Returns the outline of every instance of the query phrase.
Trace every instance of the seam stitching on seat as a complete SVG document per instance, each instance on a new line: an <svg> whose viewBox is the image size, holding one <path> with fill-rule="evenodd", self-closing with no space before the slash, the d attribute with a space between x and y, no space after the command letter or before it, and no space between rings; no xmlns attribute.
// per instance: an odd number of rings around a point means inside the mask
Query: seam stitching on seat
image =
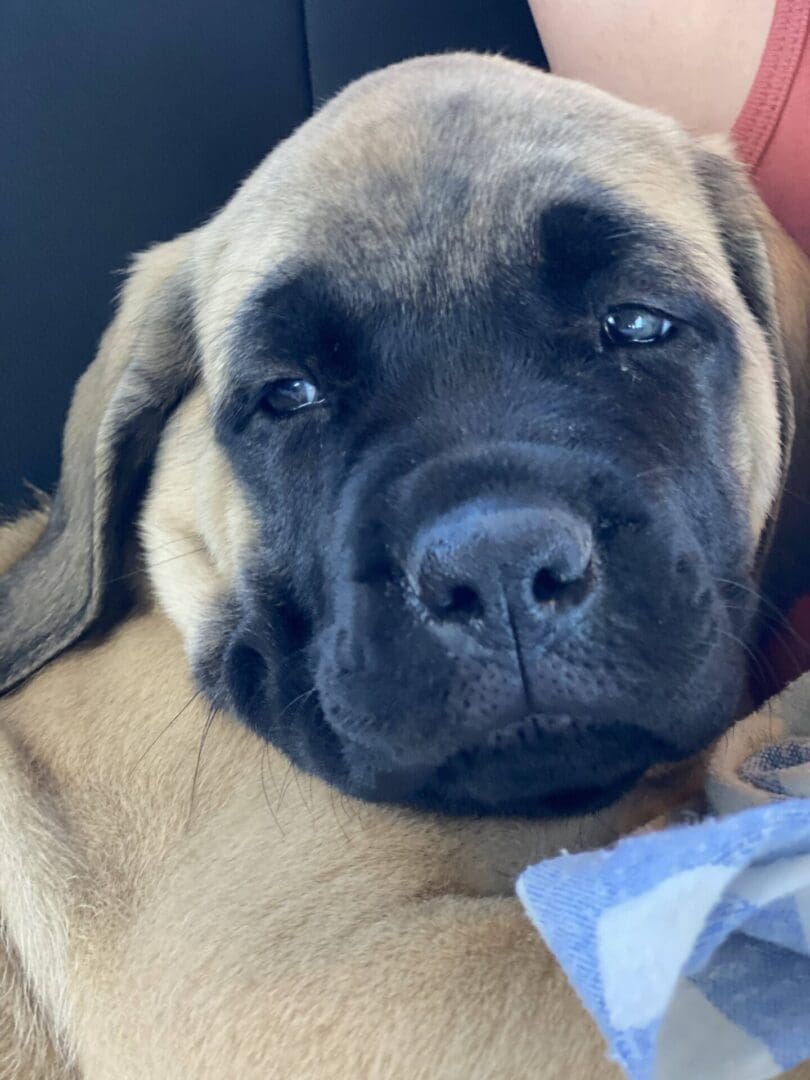
<svg viewBox="0 0 810 1080"><path fill-rule="evenodd" d="M309 113L312 114L315 108L309 36L309 25L307 0L300 0L301 23L303 43L305 73L309 103Z"/></svg>

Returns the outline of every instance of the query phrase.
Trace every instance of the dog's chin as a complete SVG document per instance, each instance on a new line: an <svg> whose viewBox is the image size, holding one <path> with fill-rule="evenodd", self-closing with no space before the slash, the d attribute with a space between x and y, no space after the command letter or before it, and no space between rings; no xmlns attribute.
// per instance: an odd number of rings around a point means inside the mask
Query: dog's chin
<svg viewBox="0 0 810 1080"><path fill-rule="evenodd" d="M440 762L423 763L416 760L396 760L378 746L373 748L344 737L340 739L340 764L333 775L324 775L322 759L321 775L347 793L368 801L395 804L418 810L454 815L556 818L587 814L603 808L620 799L652 765L681 758L687 754L631 725L615 725L598 728L563 722L570 718L545 718L549 725L553 719L565 733L538 734L539 718L529 717L496 740L457 751Z"/></svg>
<svg viewBox="0 0 810 1080"><path fill-rule="evenodd" d="M629 771L608 783L582 787L564 788L551 792L503 791L494 799L486 784L479 786L471 776L448 775L453 766L447 766L440 769L420 786L403 791L400 776L381 776L375 790L363 796L366 800L393 803L429 812L460 816L512 816L539 819L560 818L585 815L605 808L618 800L637 783L646 770L642 768Z"/></svg>
<svg viewBox="0 0 810 1080"><path fill-rule="evenodd" d="M454 797L445 791L434 792L427 788L410 804L432 811L458 815L515 816L540 819L560 818L587 815L605 808L617 801L638 782L645 770L641 769L630 772L607 784L581 788L562 789L554 793L530 795L515 795L511 798L504 798L494 803L476 798L474 792Z"/></svg>

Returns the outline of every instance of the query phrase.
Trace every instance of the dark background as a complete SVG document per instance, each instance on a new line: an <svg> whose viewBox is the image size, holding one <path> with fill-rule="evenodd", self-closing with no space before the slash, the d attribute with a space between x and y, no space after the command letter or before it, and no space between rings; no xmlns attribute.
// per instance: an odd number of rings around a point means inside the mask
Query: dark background
<svg viewBox="0 0 810 1080"><path fill-rule="evenodd" d="M73 384L92 357L100 334L111 316L113 299L129 254L197 225L228 198L241 178L280 140L341 86L367 71L409 56L460 48L499 52L537 64L545 63L525 0L243 0L230 6L199 0L3 0L0 13L0 143L5 153L0 178L2 274L0 300L0 505L7 514L26 499L25 481L51 492L58 474L61 431Z"/></svg>

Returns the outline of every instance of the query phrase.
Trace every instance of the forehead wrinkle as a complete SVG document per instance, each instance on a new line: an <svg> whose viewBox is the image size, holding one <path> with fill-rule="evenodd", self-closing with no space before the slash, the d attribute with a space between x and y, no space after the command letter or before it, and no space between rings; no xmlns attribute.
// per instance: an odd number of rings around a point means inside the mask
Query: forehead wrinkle
<svg viewBox="0 0 810 1080"><path fill-rule="evenodd" d="M677 237L642 210L634 208L603 189L589 190L591 185L583 185L582 195L552 202L541 211L537 232L539 240L538 260L544 284L552 292L575 290L577 298L581 289L610 271L623 271L625 281L629 271L635 279L653 273L671 280L673 270L687 269L690 263L688 253Z"/></svg>

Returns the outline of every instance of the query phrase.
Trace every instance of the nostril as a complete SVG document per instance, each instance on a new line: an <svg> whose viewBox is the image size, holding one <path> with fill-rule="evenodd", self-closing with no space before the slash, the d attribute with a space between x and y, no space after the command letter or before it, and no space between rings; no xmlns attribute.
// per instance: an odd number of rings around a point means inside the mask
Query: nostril
<svg viewBox="0 0 810 1080"><path fill-rule="evenodd" d="M455 617L464 620L483 617L484 611L483 604L477 592L470 585L455 585L450 591L448 602L443 607L443 617Z"/></svg>
<svg viewBox="0 0 810 1080"><path fill-rule="evenodd" d="M533 594L538 603L546 603L557 598L560 591L564 587L564 583L548 568L543 568L535 574L533 582Z"/></svg>
<svg viewBox="0 0 810 1080"><path fill-rule="evenodd" d="M592 578L592 566L589 562L582 575L571 580L564 578L562 574L549 567L543 567L535 574L532 584L532 593L536 602L541 605L553 603L571 606L578 604L582 601L589 590Z"/></svg>
<svg viewBox="0 0 810 1080"><path fill-rule="evenodd" d="M479 593L472 585L465 583L456 583L423 575L419 592L420 600L434 617L443 621L467 622L473 619L482 618L484 614L484 605Z"/></svg>

